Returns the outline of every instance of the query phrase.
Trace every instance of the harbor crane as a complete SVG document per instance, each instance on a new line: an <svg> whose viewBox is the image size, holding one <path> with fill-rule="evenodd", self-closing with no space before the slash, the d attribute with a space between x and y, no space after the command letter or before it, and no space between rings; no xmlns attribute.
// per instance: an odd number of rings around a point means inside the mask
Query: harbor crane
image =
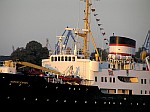
<svg viewBox="0 0 150 112"><path fill-rule="evenodd" d="M63 49L66 49L69 38L71 36L74 42L76 42L75 38L74 37L71 30L67 30L65 29L65 31L63 32L62 37L65 37L65 39L63 43ZM55 52L54 52L56 54L60 52L59 40L57 43L55 47ZM67 32L67 35L65 36L65 33ZM67 27L68 28L68 26ZM68 31L68 32L67 31Z"/></svg>
<svg viewBox="0 0 150 112"><path fill-rule="evenodd" d="M144 43L142 47L142 52L140 54L141 59L144 60L146 56L146 55L150 53L150 30L149 30L146 36Z"/></svg>
<svg viewBox="0 0 150 112"><path fill-rule="evenodd" d="M143 50L146 50L147 53L150 53L150 30L149 30L145 39L145 41L143 45Z"/></svg>

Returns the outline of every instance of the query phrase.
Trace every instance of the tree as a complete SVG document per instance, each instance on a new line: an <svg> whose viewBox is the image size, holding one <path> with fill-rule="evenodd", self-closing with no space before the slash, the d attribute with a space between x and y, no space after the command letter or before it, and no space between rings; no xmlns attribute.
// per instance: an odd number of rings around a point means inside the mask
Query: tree
<svg viewBox="0 0 150 112"><path fill-rule="evenodd" d="M25 48L21 47L22 48L17 48L13 53L12 51L11 58L11 59L15 60L18 59L22 61L24 61L39 65L41 66L42 59L47 58L48 58L49 54L49 52L47 48L48 47L42 47L42 44L36 41L29 41L31 42L27 43Z"/></svg>
<svg viewBox="0 0 150 112"><path fill-rule="evenodd" d="M140 53L142 52L142 48L140 47L139 47L137 52L135 52L135 56L136 58L140 58Z"/></svg>
<svg viewBox="0 0 150 112"><path fill-rule="evenodd" d="M106 49L102 50L104 49L98 48L97 49L99 54L102 59L102 61L106 61L107 59L108 53ZM94 59L95 61L95 57L96 51L94 52L92 52L90 58L92 61Z"/></svg>

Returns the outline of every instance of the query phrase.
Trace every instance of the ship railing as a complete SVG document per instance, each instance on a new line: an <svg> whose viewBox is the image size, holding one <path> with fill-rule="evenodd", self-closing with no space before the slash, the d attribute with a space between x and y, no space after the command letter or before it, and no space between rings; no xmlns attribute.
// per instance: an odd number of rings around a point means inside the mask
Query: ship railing
<svg viewBox="0 0 150 112"><path fill-rule="evenodd" d="M62 79L56 78L58 77L54 78L46 76L45 76L45 78L47 81L48 82L55 83L59 83L63 84L64 82L63 83Z"/></svg>

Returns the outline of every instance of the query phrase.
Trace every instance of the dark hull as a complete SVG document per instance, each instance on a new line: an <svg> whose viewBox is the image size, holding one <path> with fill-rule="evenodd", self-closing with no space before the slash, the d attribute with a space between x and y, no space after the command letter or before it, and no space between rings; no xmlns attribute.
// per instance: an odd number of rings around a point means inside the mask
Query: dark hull
<svg viewBox="0 0 150 112"><path fill-rule="evenodd" d="M75 106L79 107L83 109L91 109L92 111L97 110L112 110L116 111L133 110L139 110L143 111L144 110L148 110L150 105L150 97L149 95L145 96L128 95L119 95L115 94L115 95L108 94L104 94L99 90L97 86L74 85L55 83L49 83L42 77L37 76L33 76L14 74L8 74L0 73L0 102L1 104L10 105L40 105L45 105L45 107L50 106L50 108L53 108L53 106L67 106L75 108L73 109L78 109L73 107L75 107Z"/></svg>

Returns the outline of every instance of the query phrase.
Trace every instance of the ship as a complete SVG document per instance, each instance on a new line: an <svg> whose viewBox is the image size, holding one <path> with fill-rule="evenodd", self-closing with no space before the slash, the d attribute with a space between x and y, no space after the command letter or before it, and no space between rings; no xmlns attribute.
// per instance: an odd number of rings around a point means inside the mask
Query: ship
<svg viewBox="0 0 150 112"><path fill-rule="evenodd" d="M29 106L38 105L44 105L43 109L44 108L52 109L59 109L64 111L71 110L85 110L91 109L92 111L97 110L101 110L108 111L106 110L121 111L145 111L149 109L150 101L150 72L149 57L143 54L143 57L140 62L135 58L136 42L135 40L128 37L123 36L119 36L113 35L109 37L109 52L106 58L108 60L103 61L99 53L95 43L92 34L89 23L89 19L88 17L90 8L92 11L95 10L89 7L93 4L89 0L85 0L85 4L84 19L84 29L74 28L70 28L68 27L64 29L68 31L74 32L74 34L83 38L83 49L79 48L76 39L74 42L73 50L65 48L63 41L64 36L58 36L58 42L55 53L50 55L48 59L42 59L42 67L28 62L23 62L19 60L14 61L10 60L6 60L3 62L1 62L0 71L0 103L7 105L31 105ZM95 50L94 58L91 59L90 55L87 51L88 38L89 34L93 42ZM19 72L15 69L17 64L35 68L29 72ZM38 72L34 69L42 70L42 72ZM63 106L60 108L58 107Z"/></svg>

